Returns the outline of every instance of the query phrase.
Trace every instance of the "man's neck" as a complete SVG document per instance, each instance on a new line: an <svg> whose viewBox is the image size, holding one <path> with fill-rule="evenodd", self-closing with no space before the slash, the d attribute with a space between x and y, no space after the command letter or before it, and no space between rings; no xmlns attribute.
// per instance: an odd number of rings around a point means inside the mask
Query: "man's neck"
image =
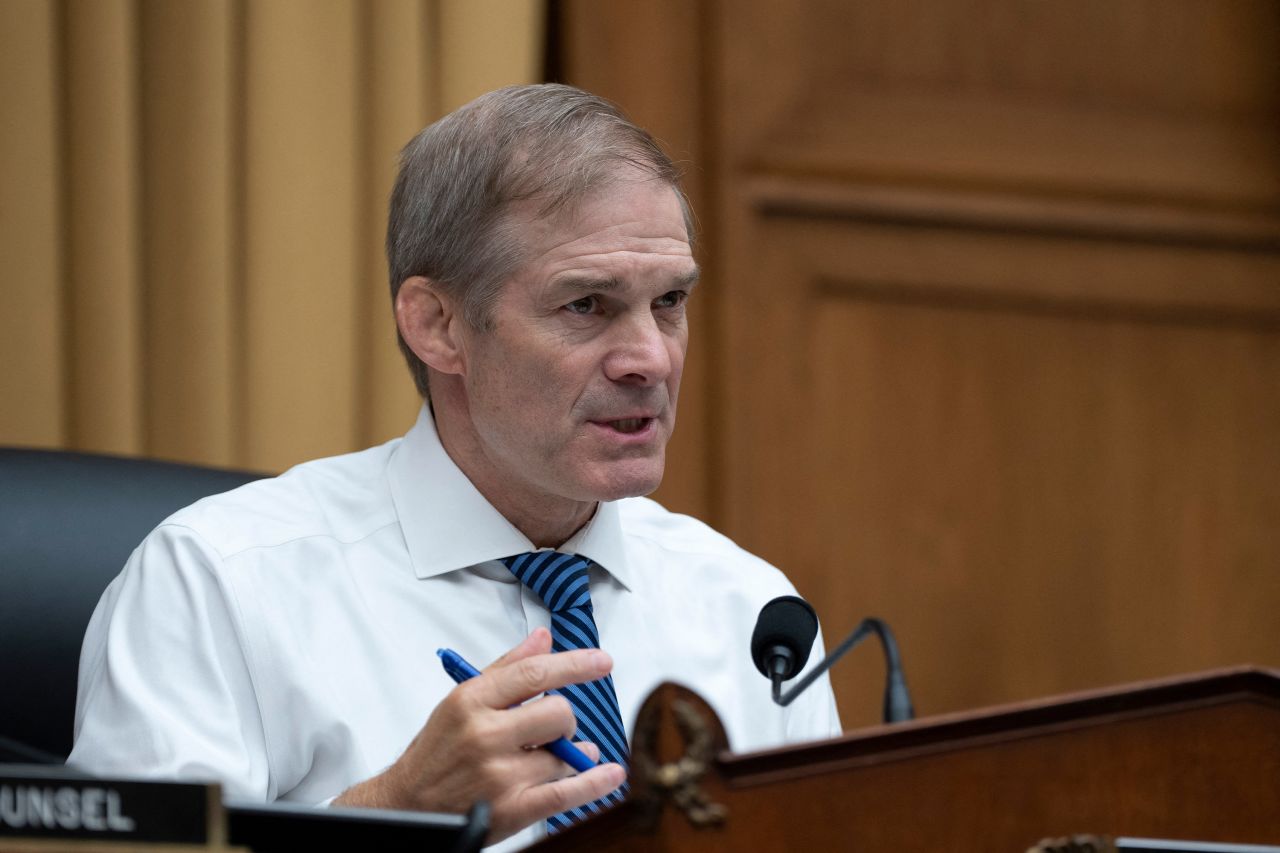
<svg viewBox="0 0 1280 853"><path fill-rule="evenodd" d="M522 514L517 507L505 508L496 500L477 485L483 495L494 507L538 548L558 548L571 538L590 521L598 507L598 503L584 504L585 512L574 513L560 516L552 516L548 514Z"/></svg>
<svg viewBox="0 0 1280 853"><path fill-rule="evenodd" d="M466 443L469 432L457 429L432 406L432 413L440 441L448 456L492 506L538 548L558 548L571 538L592 519L599 505L597 501L575 501L565 498L549 498L544 495L529 495L512 488L512 484L490 474L487 466L472 464L479 449Z"/></svg>

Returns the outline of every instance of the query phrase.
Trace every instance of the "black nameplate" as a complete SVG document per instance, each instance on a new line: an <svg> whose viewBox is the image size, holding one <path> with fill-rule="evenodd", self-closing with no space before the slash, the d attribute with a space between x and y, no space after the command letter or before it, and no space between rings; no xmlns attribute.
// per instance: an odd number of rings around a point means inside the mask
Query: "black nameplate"
<svg viewBox="0 0 1280 853"><path fill-rule="evenodd" d="M210 806L221 802L217 786L203 784L93 779L65 769L0 764L0 837L75 838L135 842L203 845L209 843Z"/></svg>

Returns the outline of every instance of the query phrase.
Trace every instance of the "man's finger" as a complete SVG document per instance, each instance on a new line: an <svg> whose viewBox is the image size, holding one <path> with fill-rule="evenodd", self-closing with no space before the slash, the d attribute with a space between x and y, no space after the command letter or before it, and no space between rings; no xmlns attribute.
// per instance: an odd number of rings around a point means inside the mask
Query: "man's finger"
<svg viewBox="0 0 1280 853"><path fill-rule="evenodd" d="M572 739L576 731L577 721L569 702L561 696L551 695L519 706L503 712L503 728L496 742L499 747L506 749L524 748L543 745L561 737Z"/></svg>
<svg viewBox="0 0 1280 853"><path fill-rule="evenodd" d="M474 695L482 702L492 708L505 708L546 692L570 684L584 683L602 678L611 671L612 661L608 654L598 649L580 649L551 654L538 654L503 665L492 667L484 673L484 677L476 680Z"/></svg>
<svg viewBox="0 0 1280 853"><path fill-rule="evenodd" d="M589 741L571 741L584 755L594 763L600 760L600 751L597 745ZM546 777L546 781L551 781L568 776L577 774L578 772L565 763L557 759L557 766L554 772Z"/></svg>
<svg viewBox="0 0 1280 853"><path fill-rule="evenodd" d="M524 817L524 823L531 823L602 798L622 785L626 778L626 772L622 766L614 763L608 763L596 767L586 772L527 788L519 794L518 810Z"/></svg>
<svg viewBox="0 0 1280 853"><path fill-rule="evenodd" d="M526 787L554 781L580 773L543 747L535 747L531 746L526 748L525 753L518 765L510 765L519 769L511 770L508 781L519 781L522 787ZM584 741L573 742L593 763L599 760L599 750L594 744Z"/></svg>

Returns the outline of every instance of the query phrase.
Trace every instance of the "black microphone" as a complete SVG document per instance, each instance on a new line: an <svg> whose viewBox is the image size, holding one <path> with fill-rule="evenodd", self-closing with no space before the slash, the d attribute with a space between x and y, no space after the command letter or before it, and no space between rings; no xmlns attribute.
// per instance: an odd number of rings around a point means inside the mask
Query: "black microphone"
<svg viewBox="0 0 1280 853"><path fill-rule="evenodd" d="M751 639L751 653L758 670L772 681L774 702L779 701L782 681L788 680L801 671L807 662L818 628L817 614L806 601L796 596L782 596L769 601L761 610Z"/></svg>
<svg viewBox="0 0 1280 853"><path fill-rule="evenodd" d="M881 642L886 662L886 684L882 719L888 724L913 719L914 712L895 639L888 625L879 619L869 618L862 620L852 633L811 671L785 694L781 694L781 681L788 679L803 668L817 629L817 620L811 605L794 595L773 599L762 608L752 640L752 655L758 669L773 681L773 700L782 707L787 705L870 633L875 633ZM811 631L806 620L813 621ZM799 646L803 652L792 651Z"/></svg>

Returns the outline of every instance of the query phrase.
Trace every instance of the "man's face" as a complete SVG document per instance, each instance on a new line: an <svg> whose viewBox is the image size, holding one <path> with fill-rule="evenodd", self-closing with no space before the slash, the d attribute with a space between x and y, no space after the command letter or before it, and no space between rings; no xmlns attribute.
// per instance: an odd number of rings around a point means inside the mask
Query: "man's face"
<svg viewBox="0 0 1280 853"><path fill-rule="evenodd" d="M520 270L506 283L492 311L489 330L465 330L462 380L471 435L458 462L483 492L495 487L521 501L601 501L650 493L661 482L666 445L675 423L677 398L688 339L685 302L697 275L680 206L671 186L636 176L605 187L549 219L537 219L535 205L515 210L515 221L529 256Z"/></svg>

